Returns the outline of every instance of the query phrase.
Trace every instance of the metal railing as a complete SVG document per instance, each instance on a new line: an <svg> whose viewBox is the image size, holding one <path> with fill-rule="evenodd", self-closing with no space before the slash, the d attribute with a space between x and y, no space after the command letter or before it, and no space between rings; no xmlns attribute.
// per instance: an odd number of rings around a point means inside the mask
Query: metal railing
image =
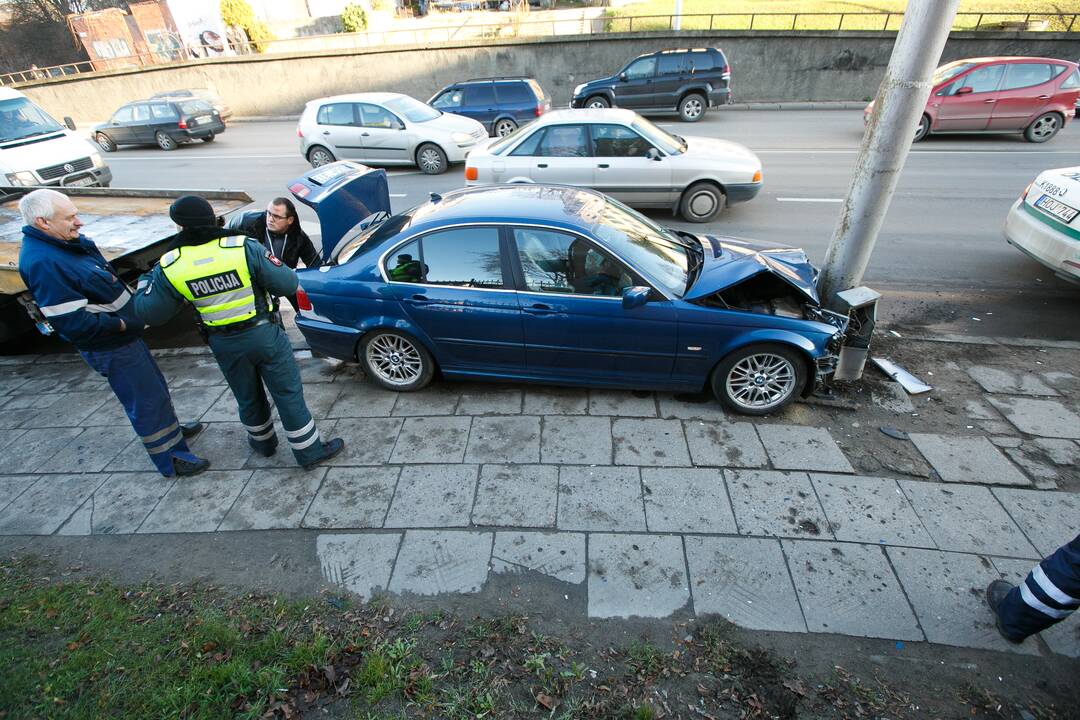
<svg viewBox="0 0 1080 720"><path fill-rule="evenodd" d="M523 21L513 15L498 23L486 22L356 33L339 33L251 43L252 49L264 55L371 48L405 44L416 45L477 39L546 37L570 35L660 31L673 31L676 23L675 15L644 15L626 16L607 14L596 17ZM680 31L844 31L891 31L899 29L904 13L892 12L837 12L833 13L733 13L683 14L680 19ZM963 12L957 14L952 30L992 31L997 30L1035 30L1080 33L1080 13L1039 13ZM0 74L0 86L111 70L203 61L208 58L171 57L160 52L73 63Z"/></svg>

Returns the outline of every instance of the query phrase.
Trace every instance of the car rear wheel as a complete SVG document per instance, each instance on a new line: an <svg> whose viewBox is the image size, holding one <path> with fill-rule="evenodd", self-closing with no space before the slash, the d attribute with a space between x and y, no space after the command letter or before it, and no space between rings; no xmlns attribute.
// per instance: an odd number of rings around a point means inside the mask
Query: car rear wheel
<svg viewBox="0 0 1080 720"><path fill-rule="evenodd" d="M117 147L116 143L107 135L103 133L99 133L95 136L95 140L104 152L112 152L116 151Z"/></svg>
<svg viewBox="0 0 1080 720"><path fill-rule="evenodd" d="M335 158L331 152L322 146L315 146L308 151L308 160L312 167L319 167L334 162Z"/></svg>
<svg viewBox="0 0 1080 720"><path fill-rule="evenodd" d="M360 358L366 373L375 384L385 389L407 392L421 389L430 382L434 374L434 363L429 353L420 343L410 336L395 330L378 330L367 334L362 342Z"/></svg>
<svg viewBox="0 0 1080 720"><path fill-rule="evenodd" d="M1027 141L1035 143L1041 143L1049 140L1056 135L1063 125L1063 119L1058 113L1052 112L1047 112L1037 118L1024 130L1024 136Z"/></svg>
<svg viewBox="0 0 1080 720"><path fill-rule="evenodd" d="M611 106L611 104L606 97L599 95L588 98L585 104L585 108L607 108Z"/></svg>
<svg viewBox="0 0 1080 720"><path fill-rule="evenodd" d="M717 186L703 182L692 185L685 190L680 201L679 210L683 218L690 222L703 223L713 220L725 208L726 198L723 192Z"/></svg>
<svg viewBox="0 0 1080 720"><path fill-rule="evenodd" d="M431 143L425 143L418 148L416 155L416 163L423 173L434 175L443 173L447 170L448 164L447 158L444 152L438 146Z"/></svg>
<svg viewBox="0 0 1080 720"><path fill-rule="evenodd" d="M505 137L517 129L517 123L511 119L501 119L494 125L494 134L498 137Z"/></svg>
<svg viewBox="0 0 1080 720"><path fill-rule="evenodd" d="M805 361L795 351L779 344L760 344L742 348L731 353L716 367L711 380L712 389L717 398L727 407L739 413L749 415L764 415L778 410L788 404L801 392L806 381Z"/></svg>
<svg viewBox="0 0 1080 720"><path fill-rule="evenodd" d="M926 114L922 115L919 123L915 131L913 142L918 142L925 138L929 134L930 128L930 119Z"/></svg>
<svg viewBox="0 0 1080 720"><path fill-rule="evenodd" d="M216 135L212 132L206 136L202 138L202 141L206 143L211 143L216 139Z"/></svg>
<svg viewBox="0 0 1080 720"><path fill-rule="evenodd" d="M174 150L178 147L178 143L169 135L162 131L158 131L155 135L156 144L163 150L168 151Z"/></svg>
<svg viewBox="0 0 1080 720"><path fill-rule="evenodd" d="M682 99L678 106L679 115L681 120L685 122L696 122L702 118L705 114L707 109L707 103L705 99L702 95L695 93L691 93Z"/></svg>

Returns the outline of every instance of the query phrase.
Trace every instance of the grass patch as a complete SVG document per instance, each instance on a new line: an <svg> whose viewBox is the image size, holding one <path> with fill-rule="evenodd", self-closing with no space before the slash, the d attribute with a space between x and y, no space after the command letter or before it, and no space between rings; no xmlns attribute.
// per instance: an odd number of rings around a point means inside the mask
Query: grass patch
<svg viewBox="0 0 1080 720"><path fill-rule="evenodd" d="M903 13L908 0L878 0L856 1L832 0L809 0L788 2L768 0L683 0L683 10L684 16L681 27L686 30L878 30L898 30L902 21L899 15L888 18L883 15L859 15L859 13ZM979 14L1003 14L983 16L979 29L996 29L1004 21L1022 21L1030 14L1032 20L1047 19L1047 31L1066 31L1071 18L1057 18L1058 13L1080 13L1080 8L1073 8L1056 0L961 0L953 30L974 29L980 21ZM637 4L606 10L607 31L619 32L669 29L668 17L645 18L640 16L670 16L674 11L674 0L646 0ZM1080 32L1080 20L1073 24L1073 30ZM827 13L816 17L802 14Z"/></svg>

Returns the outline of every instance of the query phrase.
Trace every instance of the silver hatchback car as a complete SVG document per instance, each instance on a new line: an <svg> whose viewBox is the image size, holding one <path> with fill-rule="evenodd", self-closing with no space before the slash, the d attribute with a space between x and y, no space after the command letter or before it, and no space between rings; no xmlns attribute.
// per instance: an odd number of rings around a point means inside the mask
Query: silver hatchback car
<svg viewBox="0 0 1080 720"><path fill-rule="evenodd" d="M462 162L468 152L488 136L483 124L469 118L440 111L409 96L397 93L374 92L350 94L321 98L307 102L297 128L302 155L315 167L339 160L348 159L376 165L415 165L426 174L439 174L446 171L450 163Z"/></svg>

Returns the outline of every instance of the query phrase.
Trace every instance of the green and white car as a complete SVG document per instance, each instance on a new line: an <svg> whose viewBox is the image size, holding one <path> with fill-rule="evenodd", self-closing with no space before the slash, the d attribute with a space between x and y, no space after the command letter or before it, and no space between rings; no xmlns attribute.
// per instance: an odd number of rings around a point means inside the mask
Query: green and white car
<svg viewBox="0 0 1080 720"><path fill-rule="evenodd" d="M1007 241L1033 259L1051 269L1061 278L1080 284L1080 166L1047 170L1042 172L1011 207L1006 220L1004 232Z"/></svg>

